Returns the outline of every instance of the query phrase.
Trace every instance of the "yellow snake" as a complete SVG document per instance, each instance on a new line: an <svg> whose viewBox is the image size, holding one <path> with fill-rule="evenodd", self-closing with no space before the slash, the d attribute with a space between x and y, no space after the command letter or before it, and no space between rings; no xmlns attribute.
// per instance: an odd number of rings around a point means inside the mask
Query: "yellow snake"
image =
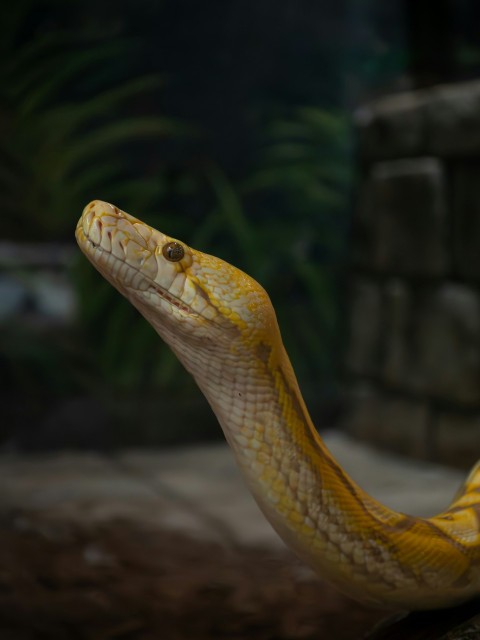
<svg viewBox="0 0 480 640"><path fill-rule="evenodd" d="M243 474L262 511L284 541L318 573L357 600L373 605L413 610L451 606L480 593L480 464L475 467L449 509L428 520L398 513L377 502L354 483L332 457L313 426L280 335L275 313L265 290L248 275L220 259L203 253L162 233L108 203L93 200L84 210L75 233L80 247L99 272L133 304L163 338L197 382L216 415Z"/></svg>

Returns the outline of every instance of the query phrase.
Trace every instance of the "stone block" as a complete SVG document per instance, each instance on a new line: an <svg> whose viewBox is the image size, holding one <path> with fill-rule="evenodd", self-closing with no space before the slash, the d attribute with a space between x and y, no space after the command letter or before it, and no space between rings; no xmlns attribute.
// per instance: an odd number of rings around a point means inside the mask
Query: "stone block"
<svg viewBox="0 0 480 640"><path fill-rule="evenodd" d="M383 97L358 109L355 114L355 120L360 156L367 161L425 155L455 156L477 154L480 150L480 81L476 80L469 82L441 85L425 90L405 92Z"/></svg>
<svg viewBox="0 0 480 640"><path fill-rule="evenodd" d="M354 115L360 155L364 160L378 160L390 158L408 157L414 155L423 155L426 151L426 106L428 93L423 91L406 92L384 97L359 108Z"/></svg>
<svg viewBox="0 0 480 640"><path fill-rule="evenodd" d="M480 405L480 296L465 285L447 284L442 286L425 298L418 312L416 334L412 345L413 349L412 357L418 352L419 377L425 391L434 397L469 405Z"/></svg>
<svg viewBox="0 0 480 640"><path fill-rule="evenodd" d="M400 281L391 281L384 290L385 348L381 377L382 381L393 388L449 402L457 402L463 405L480 405L480 298L474 290L462 285L448 284L432 289L414 291Z"/></svg>
<svg viewBox="0 0 480 640"><path fill-rule="evenodd" d="M372 281L365 278L356 278L353 282L351 288L349 310L350 308L350 328L346 358L346 369L351 373L363 375L373 375L378 371L380 360L380 346L382 330L381 303L381 294L379 285Z"/></svg>
<svg viewBox="0 0 480 640"><path fill-rule="evenodd" d="M391 280L385 285L382 296L385 322L384 331L385 335L381 374L382 380L390 386L402 389L412 389L411 381L412 371L410 360L410 352L408 339L411 334L410 328L412 320L412 303L410 290L404 281L398 280Z"/></svg>
<svg viewBox="0 0 480 640"><path fill-rule="evenodd" d="M467 82L441 85L425 90L405 92L383 97L358 109L355 114L355 118L360 156L368 161L428 154L447 156L471 155L480 152L480 81L476 80Z"/></svg>
<svg viewBox="0 0 480 640"><path fill-rule="evenodd" d="M359 382L350 386L347 396L347 409L343 418L342 427L352 436L359 439L371 442L375 441L379 430L378 419L379 421L379 395L371 384L364 382Z"/></svg>
<svg viewBox="0 0 480 640"><path fill-rule="evenodd" d="M469 279L480 279L480 161L472 163L458 163L453 172L453 231L454 243L453 252L454 267L457 274Z"/></svg>
<svg viewBox="0 0 480 640"><path fill-rule="evenodd" d="M448 266L447 235L448 231L445 187L443 165L432 157L384 162L374 165L361 196L359 204L359 223L362 233L359 243L363 245L364 254L360 256L360 262L368 261L372 267L380 271L400 275L430 276L444 273Z"/></svg>
<svg viewBox="0 0 480 640"><path fill-rule="evenodd" d="M381 429L378 434L377 441L383 446L398 453L416 457L429 458L430 454L427 447L427 434L429 419L428 405L423 401L403 398L392 395L383 395L380 407L380 423Z"/></svg>
<svg viewBox="0 0 480 640"><path fill-rule="evenodd" d="M429 416L427 404L423 402L405 398L386 392L381 392L370 385L365 383L359 383L351 391L348 404L349 406L343 426L352 437L374 443L381 447L403 454L424 458L428 457L427 442L427 432Z"/></svg>
<svg viewBox="0 0 480 640"><path fill-rule="evenodd" d="M386 341L383 380L392 387L449 402L456 402L466 405L480 405L480 298L474 291L462 285L449 284L425 291L409 292L402 286L391 287L386 294Z"/></svg>
<svg viewBox="0 0 480 640"><path fill-rule="evenodd" d="M443 85L434 88L425 93L426 131L428 153L444 156L472 155L480 153L480 80L468 82Z"/></svg>
<svg viewBox="0 0 480 640"><path fill-rule="evenodd" d="M454 412L453 411L440 413L436 422L434 433L437 459L442 462L453 465L465 468L469 468L480 459L480 411L470 414Z"/></svg>

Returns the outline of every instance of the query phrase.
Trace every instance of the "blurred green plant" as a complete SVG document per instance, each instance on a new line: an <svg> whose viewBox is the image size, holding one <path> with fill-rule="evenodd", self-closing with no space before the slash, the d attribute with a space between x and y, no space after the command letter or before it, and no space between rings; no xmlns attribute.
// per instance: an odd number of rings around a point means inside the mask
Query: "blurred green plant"
<svg viewBox="0 0 480 640"><path fill-rule="evenodd" d="M351 175L349 122L344 114L332 114L316 108L301 108L293 111L290 118L276 118L266 125L262 161L249 178L242 183L232 184L220 169L211 165L198 180L184 178L186 197L195 198L200 193L206 203L213 202L198 224L193 224L190 216L176 216L166 211L160 215L147 215L148 222L200 249L216 254L249 272L262 283L271 294L287 346L301 379L312 381L312 393L317 393L320 382L330 390L335 385L332 376L336 362L341 323L337 290L344 258ZM142 319L132 312L129 305L119 300L117 294L91 270L82 271L83 280L79 282L82 298L89 303L82 305L84 326L91 327L89 334L107 378L120 386L176 388L185 384L185 376L178 375L179 365L171 353L163 350L159 358L158 338ZM132 211L145 217L142 208Z"/></svg>
<svg viewBox="0 0 480 640"><path fill-rule="evenodd" d="M265 142L261 163L236 192L217 171L210 176L217 195L222 218L236 244L235 260L262 282L271 295L279 320L286 345L301 381L311 381L311 392L317 394L321 382L330 391L334 385L334 374L338 357L341 329L340 302L338 298L339 283L345 261L350 192L352 176L350 124L346 114L330 112L314 107L295 108L287 117L274 117L265 126ZM254 213L249 217L245 214L242 202Z"/></svg>
<svg viewBox="0 0 480 640"><path fill-rule="evenodd" d="M103 26L77 28L48 23L32 28L37 19L34 2L19 0L0 24L0 208L2 212L2 235L13 240L72 240L76 222L84 205L95 197L119 203L129 211L159 210L167 189L167 170L154 153L159 140L184 138L195 133L192 127L155 113L164 79L158 74L142 75L133 61L142 61L141 44ZM41 362L49 373L51 390L63 388L71 375L73 387L78 381L78 360L100 359L102 376L116 385L148 377L148 368L139 364L152 342L151 332L127 303L122 301L109 286L96 276L88 263L80 257L72 275L79 291L81 332L77 354L59 367L50 367L51 358L40 358L45 349L31 348L13 352L7 345L17 343L6 336L0 353L11 386L23 385L17 371L35 370ZM48 353L61 353L63 349L50 335ZM55 8L58 2L46 0L42 9ZM42 343L42 336L32 336L28 344ZM70 9L75 13L75 6L81 11L82 2L71 2ZM127 326L129 341L119 339ZM15 334L16 328L12 326L3 333Z"/></svg>
<svg viewBox="0 0 480 640"><path fill-rule="evenodd" d="M143 103L161 87L163 80L159 74L137 76L136 69L127 67L123 73L118 72L121 62L139 54L138 42L103 32L62 28L40 30L27 39L21 39L22 28L29 15L30 2L18 2L23 11L17 11L15 20L1 31L2 54L0 60L0 116L4 132L0 139L0 206L4 214L4 231L11 237L30 238L70 238L75 219L84 204L100 192L107 198L124 202L126 206L148 208L157 205L165 190L165 180L160 171L148 174L148 156L153 141L162 138L183 136L193 131L184 124L156 114L144 113Z"/></svg>
<svg viewBox="0 0 480 640"><path fill-rule="evenodd" d="M296 108L283 117L270 116L258 126L264 138L258 165L243 182L231 182L220 168L207 163L195 170L173 167L159 159L159 143L164 138L179 140L196 133L192 127L153 113L150 106L158 104L163 79L158 75L139 75L132 60L141 58L137 43L117 35L84 28L77 30L59 28L42 30L27 39L20 37L31 3L23 1L8 25L0 28L2 55L0 66L0 122L4 131L0 136L0 204L7 224L4 229L13 239L71 239L80 210L92 197L105 199L198 248L220 256L253 274L270 292L288 348L302 382L311 381L312 394L318 394L318 384L333 386L332 370L338 341L339 307L336 295L339 266L344 255L350 179L350 137L347 116L310 107ZM107 385L114 392L128 390L138 393L158 387L177 391L191 384L179 372L179 364L137 312L111 288L81 256L71 273L79 296L79 336L66 352L60 343L57 350L0 348L0 357L14 376L33 357L32 371L41 369L45 352L45 370L49 369L52 389L95 388L100 394Z"/></svg>

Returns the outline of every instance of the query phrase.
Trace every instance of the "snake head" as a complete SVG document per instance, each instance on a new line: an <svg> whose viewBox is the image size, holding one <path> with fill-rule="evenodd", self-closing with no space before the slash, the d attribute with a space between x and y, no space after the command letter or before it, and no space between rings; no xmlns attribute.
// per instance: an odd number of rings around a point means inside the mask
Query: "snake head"
<svg viewBox="0 0 480 640"><path fill-rule="evenodd" d="M111 204L96 200L86 206L77 225L76 238L81 250L102 275L126 297L147 319L174 350L177 340L206 343L220 340L230 344L238 336L269 334L276 319L267 294L258 283L243 272L222 260L191 248L184 243L160 232Z"/></svg>

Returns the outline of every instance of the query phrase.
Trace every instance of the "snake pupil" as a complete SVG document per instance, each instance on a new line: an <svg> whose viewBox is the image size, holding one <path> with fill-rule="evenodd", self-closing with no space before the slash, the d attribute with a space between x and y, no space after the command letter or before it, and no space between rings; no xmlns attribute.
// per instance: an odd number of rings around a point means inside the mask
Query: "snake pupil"
<svg viewBox="0 0 480 640"><path fill-rule="evenodd" d="M163 248L162 252L165 258L170 261L175 262L179 261L183 258L185 253L183 247L180 243L176 242L170 242L165 244Z"/></svg>

